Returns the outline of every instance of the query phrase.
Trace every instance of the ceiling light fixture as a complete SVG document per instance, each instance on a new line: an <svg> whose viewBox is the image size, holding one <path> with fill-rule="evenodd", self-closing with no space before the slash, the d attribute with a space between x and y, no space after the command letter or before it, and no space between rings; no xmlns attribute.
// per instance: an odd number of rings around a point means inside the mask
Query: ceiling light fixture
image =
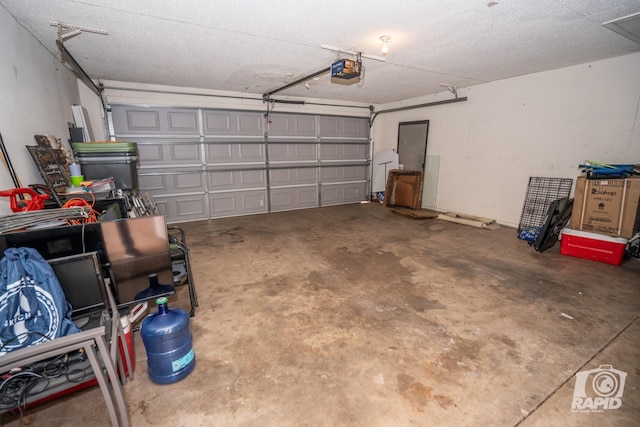
<svg viewBox="0 0 640 427"><path fill-rule="evenodd" d="M382 54L385 55L388 53L389 49L389 45L391 40L391 36L385 35L379 37L383 44L381 50Z"/></svg>

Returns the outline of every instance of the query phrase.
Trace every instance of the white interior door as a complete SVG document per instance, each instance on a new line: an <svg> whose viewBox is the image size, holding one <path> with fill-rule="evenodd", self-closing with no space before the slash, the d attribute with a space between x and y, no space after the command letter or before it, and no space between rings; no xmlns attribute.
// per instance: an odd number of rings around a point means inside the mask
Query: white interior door
<svg viewBox="0 0 640 427"><path fill-rule="evenodd" d="M423 190L422 207L426 207L430 209L434 209L436 196L437 176L439 168L439 159L428 159L426 155L429 124L428 120L423 121L411 122L403 122L399 123L398 137L398 145L397 149L399 158L399 166L405 170L423 171Z"/></svg>
<svg viewBox="0 0 640 427"><path fill-rule="evenodd" d="M398 139L398 147L397 151L399 156L399 164L403 166L405 170L410 170L425 171L425 164L429 121L420 121L418 122L403 122L399 124Z"/></svg>

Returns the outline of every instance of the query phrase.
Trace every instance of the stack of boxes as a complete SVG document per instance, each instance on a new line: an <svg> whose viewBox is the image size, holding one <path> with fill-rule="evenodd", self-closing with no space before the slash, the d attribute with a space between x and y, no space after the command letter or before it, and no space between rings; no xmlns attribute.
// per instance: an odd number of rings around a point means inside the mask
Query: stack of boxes
<svg viewBox="0 0 640 427"><path fill-rule="evenodd" d="M577 178L572 215L569 228L563 230L561 238L560 253L615 265L620 265L623 260L625 249L629 240L640 231L640 176L632 176L625 178L588 179L585 175Z"/></svg>

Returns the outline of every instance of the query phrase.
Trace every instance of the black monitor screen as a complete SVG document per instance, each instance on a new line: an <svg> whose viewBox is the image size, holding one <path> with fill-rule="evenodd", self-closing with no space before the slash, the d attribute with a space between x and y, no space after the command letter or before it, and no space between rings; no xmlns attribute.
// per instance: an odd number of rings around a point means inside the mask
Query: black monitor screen
<svg viewBox="0 0 640 427"><path fill-rule="evenodd" d="M89 224L58 227L6 233L0 236L0 252L4 252L5 249L12 247L29 247L38 251L43 258L47 260L81 253L97 251L102 263L108 262L104 253L103 243L101 235L100 223L87 223Z"/></svg>
<svg viewBox="0 0 640 427"><path fill-rule="evenodd" d="M98 261L96 253L93 252L48 260L61 286L67 300L71 305L73 309L73 317L76 318L105 308L105 286Z"/></svg>
<svg viewBox="0 0 640 427"><path fill-rule="evenodd" d="M46 242L48 253L54 256L58 256L61 254L68 253L73 250L73 244L70 237L62 237L64 238L47 240Z"/></svg>

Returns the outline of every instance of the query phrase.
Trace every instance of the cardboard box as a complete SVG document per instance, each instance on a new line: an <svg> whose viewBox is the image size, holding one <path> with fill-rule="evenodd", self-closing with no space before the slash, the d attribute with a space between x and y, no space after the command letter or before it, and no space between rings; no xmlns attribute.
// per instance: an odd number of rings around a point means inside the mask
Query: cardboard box
<svg viewBox="0 0 640 427"><path fill-rule="evenodd" d="M423 178L423 171L408 171L395 169L389 171L385 194L386 207L404 207L412 209L421 209Z"/></svg>
<svg viewBox="0 0 640 427"><path fill-rule="evenodd" d="M607 236L600 234L574 230L565 228L561 234L560 254L601 262L618 266L622 263L627 243L627 239L623 238Z"/></svg>
<svg viewBox="0 0 640 427"><path fill-rule="evenodd" d="M621 179L588 180L583 175L577 178L570 228L574 230L579 230L616 237L631 238L640 228L640 177Z"/></svg>

